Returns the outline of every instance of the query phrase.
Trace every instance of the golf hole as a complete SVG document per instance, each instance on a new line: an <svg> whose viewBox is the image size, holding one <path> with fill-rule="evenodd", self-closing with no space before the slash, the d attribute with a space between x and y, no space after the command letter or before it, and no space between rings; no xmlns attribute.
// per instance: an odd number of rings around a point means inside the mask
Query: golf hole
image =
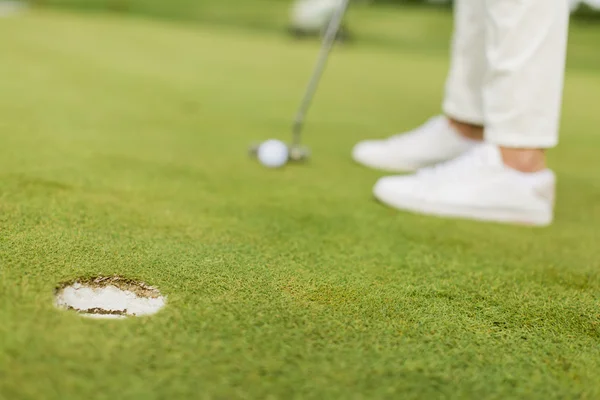
<svg viewBox="0 0 600 400"><path fill-rule="evenodd" d="M92 318L121 319L129 317L152 315L164 307L166 300L157 289L145 283L117 276L107 277L83 278L60 285L56 291L55 300L57 308L76 311L79 315Z"/></svg>

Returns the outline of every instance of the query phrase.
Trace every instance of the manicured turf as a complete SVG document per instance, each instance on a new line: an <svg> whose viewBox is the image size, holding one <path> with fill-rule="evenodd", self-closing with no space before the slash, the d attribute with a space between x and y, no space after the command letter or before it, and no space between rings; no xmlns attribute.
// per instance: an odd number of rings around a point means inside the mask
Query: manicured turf
<svg viewBox="0 0 600 400"><path fill-rule="evenodd" d="M574 26L566 93L562 143L549 157L560 178L556 224L546 230L427 218L392 211L372 201L370 188L380 174L352 164L348 155L355 141L413 127L438 110L448 58L439 44L447 40L450 16L413 10L399 16L398 44L372 43L337 49L311 113L306 139L315 153L311 164L272 172L246 158L247 145L255 139L287 138L290 122L317 52L316 43L294 43L280 35L100 15L82 15L36 11L22 17L0 20L0 349L0 399L355 398L600 398L600 236L599 131L600 77L595 58L586 51L600 39L600 29ZM93 321L53 309L53 288L74 277L119 274L157 285L168 298L168 306L154 317L122 321ZM422 51L410 43L410 26L442 25ZM392 14L369 14L370 26L392 30Z"/></svg>

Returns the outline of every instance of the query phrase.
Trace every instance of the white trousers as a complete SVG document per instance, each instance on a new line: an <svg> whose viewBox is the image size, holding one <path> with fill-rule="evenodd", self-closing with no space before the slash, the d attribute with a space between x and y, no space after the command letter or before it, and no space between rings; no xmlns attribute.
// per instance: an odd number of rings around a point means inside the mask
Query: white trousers
<svg viewBox="0 0 600 400"><path fill-rule="evenodd" d="M461 121L485 126L485 140L501 146L517 148L549 148L557 145L562 101L569 19L570 12L568 0L455 0L455 22L450 69L447 80L443 110L448 116Z"/></svg>

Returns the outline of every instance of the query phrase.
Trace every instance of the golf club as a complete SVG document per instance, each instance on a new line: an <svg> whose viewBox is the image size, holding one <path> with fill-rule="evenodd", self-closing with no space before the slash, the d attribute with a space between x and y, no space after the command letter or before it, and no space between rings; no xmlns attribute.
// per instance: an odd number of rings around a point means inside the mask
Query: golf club
<svg viewBox="0 0 600 400"><path fill-rule="evenodd" d="M303 161L309 158L310 154L308 148L301 145L302 134L307 113L309 109L330 55L333 46L347 10L350 0L341 0L339 5L328 24L323 37L320 51L311 77L293 122L292 131L292 140L289 149L289 157L290 161ZM251 148L251 154L256 155L259 145L256 145Z"/></svg>

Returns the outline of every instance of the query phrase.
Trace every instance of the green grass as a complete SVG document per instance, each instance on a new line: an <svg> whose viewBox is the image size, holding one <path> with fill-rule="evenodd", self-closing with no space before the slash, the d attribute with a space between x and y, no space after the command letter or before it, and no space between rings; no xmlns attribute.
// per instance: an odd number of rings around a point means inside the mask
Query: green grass
<svg viewBox="0 0 600 400"><path fill-rule="evenodd" d="M545 230L421 217L389 210L371 200L370 188L380 174L353 165L348 156L355 141L413 127L438 110L448 59L438 44L448 40L449 15L412 10L407 14L368 14L363 19L391 36L393 17L419 27L444 22L423 51L408 44L414 31L399 23L398 34L407 46L366 42L336 50L310 116L305 138L315 154L311 164L274 171L264 169L245 156L248 143L272 137L287 138L290 121L317 53L316 43L295 43L272 33L170 23L95 14L82 15L38 11L0 23L0 127L0 399L316 398L600 398L599 199L598 169L600 77L587 50L600 39L600 30L574 26L565 97L562 143L549 157L560 178L556 224ZM63 280L98 275L118 274L155 284L168 296L169 306L153 317L118 321L93 321L53 309L53 288Z"/></svg>

